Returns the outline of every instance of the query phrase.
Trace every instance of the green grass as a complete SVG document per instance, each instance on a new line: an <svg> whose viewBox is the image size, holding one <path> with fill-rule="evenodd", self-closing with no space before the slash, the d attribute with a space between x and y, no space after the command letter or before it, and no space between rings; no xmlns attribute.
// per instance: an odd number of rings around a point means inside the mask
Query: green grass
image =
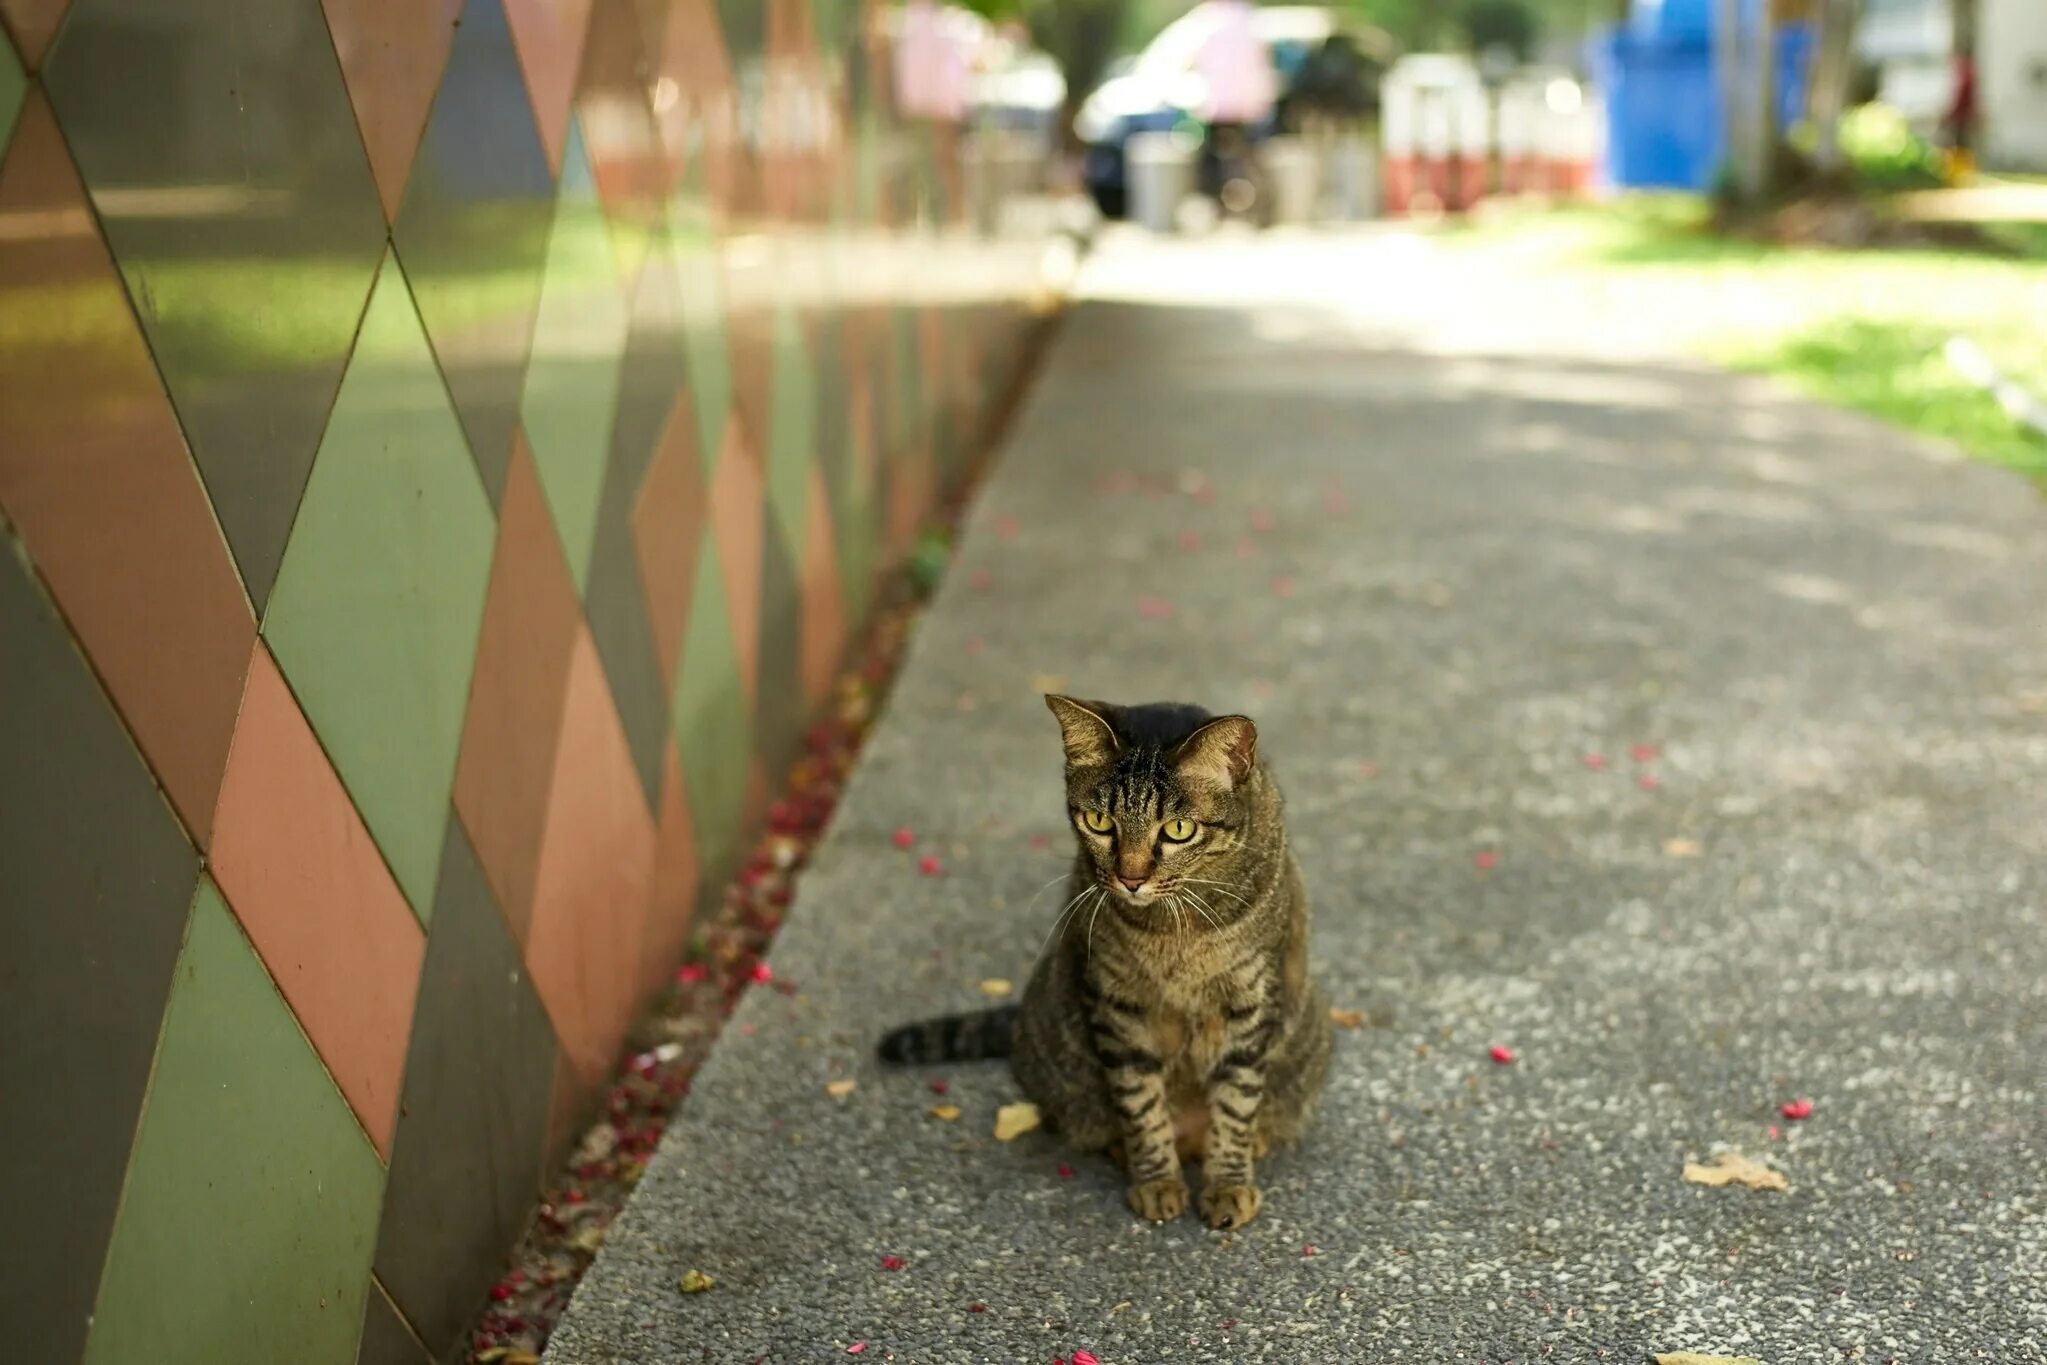
<svg viewBox="0 0 2047 1365"><path fill-rule="evenodd" d="M1781 377L1819 398L1957 445L1977 458L2019 471L2047 486L2047 440L2012 420L1991 397L1961 379L1943 359L1942 348L1956 334L1973 340L2007 376L2047 400L2047 234L2020 234L2005 244L2019 255L1887 249L1849 250L1773 246L1721 237L1707 230L1704 206L1695 199L1662 196L1623 200L1611 206L1509 214L1445 236L1451 245L1513 259L1518 271L1543 271L1593 327L1604 315L1658 318L1665 334L1724 364Z"/></svg>

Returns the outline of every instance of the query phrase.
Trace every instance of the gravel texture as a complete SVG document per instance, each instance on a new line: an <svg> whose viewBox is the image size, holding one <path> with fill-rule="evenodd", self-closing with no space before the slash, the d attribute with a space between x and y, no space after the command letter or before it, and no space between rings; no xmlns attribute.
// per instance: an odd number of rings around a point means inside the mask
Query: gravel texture
<svg viewBox="0 0 2047 1365"><path fill-rule="evenodd" d="M2047 505L2016 479L1768 386L1671 360L1602 358L1560 318L1433 319L1427 272L1452 268L1409 238L1144 246L1113 238L1097 258L771 957L798 993L749 992L552 1342L549 1365L826 1360L1043 1363L1087 1349L1105 1365L1176 1361L1630 1361L1682 1349L1770 1361L2047 1361ZM1106 1163L1064 1154L1043 1134L993 1143L994 1109L1016 1095L1000 1065L901 1075L869 1060L885 1025L984 1001L982 978L1022 979L1055 915L1064 833L1048 685L1118 701L1174 697L1252 713L1285 784L1330 994L1370 1022L1341 1034L1323 1114L1304 1148L1262 1164L1266 1212L1236 1236L1134 1223ZM1784 1172L1788 1193L1686 1184L1682 1164L1729 1146ZM677 1282L695 1268L716 1286L685 1297Z"/></svg>

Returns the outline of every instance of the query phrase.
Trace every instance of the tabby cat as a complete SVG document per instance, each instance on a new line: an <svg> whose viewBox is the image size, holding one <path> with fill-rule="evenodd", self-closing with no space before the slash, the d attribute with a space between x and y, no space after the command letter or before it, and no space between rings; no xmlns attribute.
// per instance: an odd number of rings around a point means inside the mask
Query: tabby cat
<svg viewBox="0 0 2047 1365"><path fill-rule="evenodd" d="M1259 1212L1254 1163L1271 1145L1299 1138L1325 1079L1331 1047L1329 1008L1308 972L1309 905L1285 835L1280 791L1258 754L1253 722L1173 702L1128 707L1048 695L1065 743L1067 800L1077 845L1067 902L1018 1005L932 1020L893 1030L879 1046L886 1062L921 1063L1009 1056L1019 1084L1050 1126L1082 1150L1109 1149L1126 1169L1128 1204L1141 1217L1162 1222L1182 1215L1189 1201L1181 1161L1202 1161L1201 1217L1213 1228L1239 1227Z"/></svg>

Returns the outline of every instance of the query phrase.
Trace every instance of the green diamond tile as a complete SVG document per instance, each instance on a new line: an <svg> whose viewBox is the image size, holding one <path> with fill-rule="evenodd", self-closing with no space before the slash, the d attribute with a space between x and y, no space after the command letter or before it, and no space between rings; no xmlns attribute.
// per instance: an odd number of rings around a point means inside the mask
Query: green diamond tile
<svg viewBox="0 0 2047 1365"><path fill-rule="evenodd" d="M744 816L745 790L750 762L752 725L737 660L716 547L708 535L701 546L674 707L674 726L683 766L701 866L720 868L736 850Z"/></svg>
<svg viewBox="0 0 2047 1365"><path fill-rule="evenodd" d="M386 260L313 471L263 628L272 650L421 921L429 917L495 536L491 507L433 359L401 269Z"/></svg>
<svg viewBox="0 0 2047 1365"><path fill-rule="evenodd" d="M594 184L578 123L571 119L554 224L549 244L521 410L529 444L579 595L587 582L629 319L609 238L610 230Z"/></svg>
<svg viewBox="0 0 2047 1365"><path fill-rule="evenodd" d="M173 983L146 1109L142 1117L84 1358L85 1365L125 1365L145 1361L205 1362L209 1365L351 1365L356 1356L385 1174L370 1144L210 881L202 881Z"/></svg>
<svg viewBox="0 0 2047 1365"><path fill-rule="evenodd" d="M682 317L687 376L698 428L698 450L704 455L706 479L711 475L724 444L724 426L732 399L732 376L724 324L719 246L700 187L703 157L693 157L681 192L671 200L669 241L674 258Z"/></svg>
<svg viewBox="0 0 2047 1365"><path fill-rule="evenodd" d="M774 357L767 469L767 499L787 545L800 546L805 543L810 468L817 450L816 377L795 310L783 305L775 318Z"/></svg>
<svg viewBox="0 0 2047 1365"><path fill-rule="evenodd" d="M800 578L795 556L803 540L791 544L772 520L762 535L762 558L756 736L756 751L767 771L778 779L792 756L808 711L808 695L803 685L802 656L804 629Z"/></svg>
<svg viewBox="0 0 2047 1365"><path fill-rule="evenodd" d="M320 0L180 0L75 0L41 73L247 588L260 613L268 596L386 241L383 212Z"/></svg>
<svg viewBox="0 0 2047 1365"><path fill-rule="evenodd" d="M26 92L26 78L14 49L4 29L0 27L0 157L4 154Z"/></svg>

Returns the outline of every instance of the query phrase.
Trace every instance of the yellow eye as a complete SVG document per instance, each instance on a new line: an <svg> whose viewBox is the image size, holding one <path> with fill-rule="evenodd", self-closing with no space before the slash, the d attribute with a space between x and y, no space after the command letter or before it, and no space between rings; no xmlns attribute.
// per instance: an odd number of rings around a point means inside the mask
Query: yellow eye
<svg viewBox="0 0 2047 1365"><path fill-rule="evenodd" d="M1172 842L1184 842L1191 839L1196 831L1195 822L1182 818L1167 821L1162 828L1163 839Z"/></svg>
<svg viewBox="0 0 2047 1365"><path fill-rule="evenodd" d="M1108 834L1114 827L1114 822L1106 813L1090 810L1082 813L1082 822L1089 831L1099 834Z"/></svg>

